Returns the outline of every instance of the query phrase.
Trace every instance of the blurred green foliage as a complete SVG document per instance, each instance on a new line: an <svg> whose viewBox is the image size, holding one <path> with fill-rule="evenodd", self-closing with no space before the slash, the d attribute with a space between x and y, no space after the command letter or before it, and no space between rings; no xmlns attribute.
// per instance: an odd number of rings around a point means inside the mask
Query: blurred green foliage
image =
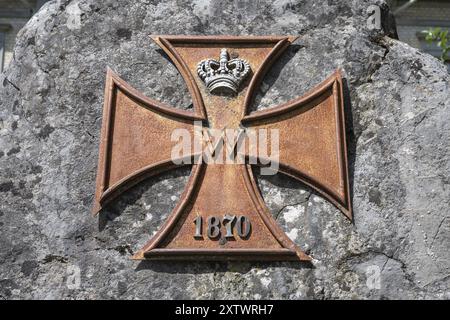
<svg viewBox="0 0 450 320"><path fill-rule="evenodd" d="M448 30L444 30L439 27L434 27L436 28L430 28L421 32L425 34L425 40L429 43L436 43L437 45L441 50L441 54L440 59L444 62L450 59L448 55L448 54L450 50Z"/></svg>

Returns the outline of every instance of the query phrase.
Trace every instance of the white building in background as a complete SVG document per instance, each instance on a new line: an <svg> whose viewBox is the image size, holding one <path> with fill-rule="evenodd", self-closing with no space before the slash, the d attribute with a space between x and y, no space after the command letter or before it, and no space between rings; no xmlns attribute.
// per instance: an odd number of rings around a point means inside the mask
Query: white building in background
<svg viewBox="0 0 450 320"><path fill-rule="evenodd" d="M47 0L0 0L0 73L6 67L12 58L12 54L16 36L18 32L26 23L30 18Z"/></svg>
<svg viewBox="0 0 450 320"><path fill-rule="evenodd" d="M440 27L445 30L450 30L450 0L390 0L388 2L395 17L399 39L404 42L423 51L431 54L436 57L440 57L441 51L435 44L430 45L425 41L425 37L422 31L434 27ZM446 64L450 67L449 59Z"/></svg>

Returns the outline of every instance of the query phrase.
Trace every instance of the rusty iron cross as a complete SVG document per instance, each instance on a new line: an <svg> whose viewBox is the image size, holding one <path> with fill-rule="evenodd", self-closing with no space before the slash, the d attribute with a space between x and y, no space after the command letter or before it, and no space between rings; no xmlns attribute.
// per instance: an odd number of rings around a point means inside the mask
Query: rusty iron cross
<svg viewBox="0 0 450 320"><path fill-rule="evenodd" d="M351 220L352 216L348 177L342 81L339 70L305 95L273 108L250 113L249 108L256 90L270 66L297 37L282 36L152 36L153 40L161 47L173 62L185 80L193 102L193 112L180 110L148 98L133 88L108 68L107 75L95 199L93 212L97 213L110 201L129 188L145 179L177 166L171 157L173 142L169 139L174 129L185 129L194 135L194 122L201 120L206 127L219 129L232 128L279 129L279 171L301 181L329 200ZM133 259L195 259L218 260L294 260L309 261L310 259L279 227L266 206L254 178L251 166L248 162L234 165L197 163L192 165L191 174L180 200L161 228L143 248L134 255ZM245 59L246 66L252 69L236 94L231 97L211 93L198 74L199 62L218 56L225 47L233 56Z"/></svg>

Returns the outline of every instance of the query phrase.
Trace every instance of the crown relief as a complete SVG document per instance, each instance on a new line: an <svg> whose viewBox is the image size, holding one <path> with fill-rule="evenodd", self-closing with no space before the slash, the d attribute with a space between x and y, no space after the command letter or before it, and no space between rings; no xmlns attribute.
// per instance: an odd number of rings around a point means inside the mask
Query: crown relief
<svg viewBox="0 0 450 320"><path fill-rule="evenodd" d="M238 58L230 59L226 48L221 49L219 61L212 59L203 60L198 64L197 71L199 77L204 82L210 93L214 94L221 93L237 93L240 85L250 72L251 69L249 63L245 60Z"/></svg>

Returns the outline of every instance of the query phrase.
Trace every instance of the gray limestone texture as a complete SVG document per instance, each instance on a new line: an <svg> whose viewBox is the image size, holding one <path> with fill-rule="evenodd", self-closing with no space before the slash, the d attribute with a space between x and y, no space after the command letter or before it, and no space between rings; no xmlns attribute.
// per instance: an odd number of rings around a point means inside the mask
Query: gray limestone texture
<svg viewBox="0 0 450 320"><path fill-rule="evenodd" d="M450 298L450 114L449 75L444 65L436 59L396 40L395 25L386 3L375 0L355 0L317 1L312 0L242 1L59 0L47 3L19 33L13 60L0 79L0 299L230 299L353 299ZM266 75L252 109L268 108L303 94L340 67L344 74L351 184L355 220L352 224L334 206L302 184L280 175L270 177L257 175L261 192L274 217L289 237L314 258L312 267L290 262L138 262L129 259L158 229L178 200L189 175L189 169L174 170L143 182L113 202L96 218L90 214L94 191L106 66L110 67L129 83L149 97L183 109L192 109L190 97L181 76L163 53L149 38L151 34L230 35L260 35L275 34L300 36ZM370 5L377 5L381 13L380 28L370 28Z"/></svg>

